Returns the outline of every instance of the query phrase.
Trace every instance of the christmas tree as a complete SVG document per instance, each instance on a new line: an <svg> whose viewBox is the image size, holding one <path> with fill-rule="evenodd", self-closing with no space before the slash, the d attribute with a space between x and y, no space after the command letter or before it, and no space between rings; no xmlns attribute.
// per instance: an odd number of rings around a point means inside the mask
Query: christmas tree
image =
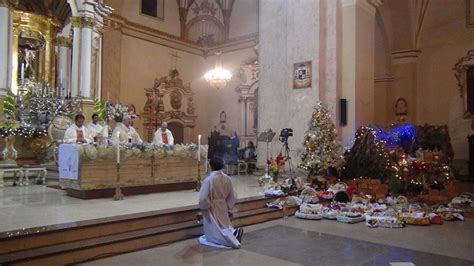
<svg viewBox="0 0 474 266"><path fill-rule="evenodd" d="M10 119L15 120L16 118L16 96L8 89L5 97L3 103L3 109L4 115L6 119Z"/></svg>
<svg viewBox="0 0 474 266"><path fill-rule="evenodd" d="M107 102L104 100L100 100L97 98L95 98L94 101L94 105L93 112L98 115L100 120L105 121L107 120Z"/></svg>
<svg viewBox="0 0 474 266"><path fill-rule="evenodd" d="M341 155L341 148L340 143L337 138L337 131L334 124L331 120L328 108L321 102L318 102L314 109L310 123L309 130L305 133L304 142L305 151L303 153L301 159L302 161L299 167L309 171L309 177L316 175L320 175L325 176L328 169L332 168L339 169L343 162Z"/></svg>
<svg viewBox="0 0 474 266"><path fill-rule="evenodd" d="M377 136L377 130L371 127L361 127L355 134L355 140L352 148L345 153L345 165L342 170L342 177L348 179L359 178L380 179L384 181L390 177L392 168L391 167L390 155L384 140L380 140Z"/></svg>

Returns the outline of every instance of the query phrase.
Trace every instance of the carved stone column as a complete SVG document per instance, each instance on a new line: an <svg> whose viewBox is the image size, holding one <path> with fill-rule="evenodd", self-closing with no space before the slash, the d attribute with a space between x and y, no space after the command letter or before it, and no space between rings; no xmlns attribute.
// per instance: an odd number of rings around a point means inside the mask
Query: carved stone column
<svg viewBox="0 0 474 266"><path fill-rule="evenodd" d="M12 72L12 62L11 58L12 50L12 32L13 24L12 17L11 6L8 1L4 0L0 0L0 65L2 66L0 72L0 97L5 96L6 92L6 88L11 88Z"/></svg>
<svg viewBox="0 0 474 266"><path fill-rule="evenodd" d="M57 36L55 44L56 46L58 57L57 69L58 79L56 83L60 89L65 89L60 92L62 96L66 96L65 93L70 90L71 86L70 87L71 69L71 51L72 39L67 37L61 36Z"/></svg>
<svg viewBox="0 0 474 266"><path fill-rule="evenodd" d="M71 78L71 89L70 93L72 97L77 97L79 94L79 88L80 82L79 84L80 74L80 54L81 48L80 50L81 44L81 26L82 26L80 17L71 17L73 32L72 55Z"/></svg>
<svg viewBox="0 0 474 266"><path fill-rule="evenodd" d="M72 97L76 95L87 99L91 99L91 91L92 83L91 79L92 65L92 29L95 25L96 21L95 18L83 16L84 17L72 17L73 30L74 34L73 45L73 59L72 88Z"/></svg>
<svg viewBox="0 0 474 266"><path fill-rule="evenodd" d="M347 125L341 128L343 144L347 145L353 137L354 133L359 127L373 123L375 119L374 113L375 109L374 101L374 44L376 7L383 3L379 0L343 0L342 4L342 90L341 97L347 99L348 104L347 113Z"/></svg>

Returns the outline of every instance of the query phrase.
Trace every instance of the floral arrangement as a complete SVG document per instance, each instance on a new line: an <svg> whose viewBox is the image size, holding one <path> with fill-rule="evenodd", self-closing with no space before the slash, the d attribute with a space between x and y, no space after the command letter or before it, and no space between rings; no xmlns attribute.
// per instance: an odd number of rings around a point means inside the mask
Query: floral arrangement
<svg viewBox="0 0 474 266"><path fill-rule="evenodd" d="M142 144L126 145L121 146L121 152L123 152L125 158L138 157L149 158L154 157L158 159L170 156L175 156L184 158L197 157L197 145L193 144L178 144L171 147L160 146L143 142ZM104 146L84 145L78 145L77 147L81 157L92 160L99 159L109 159L114 158L116 152L116 148L112 146ZM206 145L202 145L201 148L207 148Z"/></svg>
<svg viewBox="0 0 474 266"><path fill-rule="evenodd" d="M122 122L124 118L125 117L129 116L133 119L137 118L137 116L134 109L131 105L127 105L118 103L114 105L109 103L107 107L108 118L114 120L118 122Z"/></svg>
<svg viewBox="0 0 474 266"><path fill-rule="evenodd" d="M286 161L282 154L280 152L277 157L275 159L271 159L267 161L267 164L269 168L269 172L270 172L275 182L277 181L279 174L283 172L284 170L284 166Z"/></svg>

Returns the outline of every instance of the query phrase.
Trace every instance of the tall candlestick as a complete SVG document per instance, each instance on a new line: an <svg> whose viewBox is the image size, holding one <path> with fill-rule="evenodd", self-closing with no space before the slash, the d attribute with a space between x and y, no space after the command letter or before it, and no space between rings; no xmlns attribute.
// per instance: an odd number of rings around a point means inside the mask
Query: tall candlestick
<svg viewBox="0 0 474 266"><path fill-rule="evenodd" d="M201 136L199 133L198 138L198 162L200 162L201 156L200 152L201 146Z"/></svg>
<svg viewBox="0 0 474 266"><path fill-rule="evenodd" d="M117 164L120 164L120 132L117 132Z"/></svg>

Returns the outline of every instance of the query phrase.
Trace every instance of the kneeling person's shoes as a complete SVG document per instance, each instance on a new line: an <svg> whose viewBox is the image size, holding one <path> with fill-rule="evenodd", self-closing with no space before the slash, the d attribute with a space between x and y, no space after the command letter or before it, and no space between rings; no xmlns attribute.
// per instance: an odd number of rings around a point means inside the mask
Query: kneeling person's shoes
<svg viewBox="0 0 474 266"><path fill-rule="evenodd" d="M237 238L239 242L241 242L244 231L242 227L240 227L235 231L237 231L236 238Z"/></svg>

